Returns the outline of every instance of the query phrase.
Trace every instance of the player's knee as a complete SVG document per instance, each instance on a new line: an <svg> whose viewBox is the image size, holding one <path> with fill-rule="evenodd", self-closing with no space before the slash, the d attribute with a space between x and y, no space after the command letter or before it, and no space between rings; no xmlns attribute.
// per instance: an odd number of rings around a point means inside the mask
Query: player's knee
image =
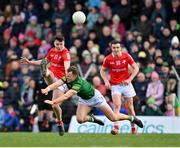
<svg viewBox="0 0 180 148"><path fill-rule="evenodd" d="M119 109L121 104L119 103L114 103L114 105L115 109Z"/></svg>
<svg viewBox="0 0 180 148"><path fill-rule="evenodd" d="M110 121L114 122L117 121L115 118L111 117Z"/></svg>
<svg viewBox="0 0 180 148"><path fill-rule="evenodd" d="M52 106L53 110L56 109L60 108L59 107L58 105L54 104Z"/></svg>
<svg viewBox="0 0 180 148"><path fill-rule="evenodd" d="M130 101L128 104L129 107L133 107L133 101Z"/></svg>
<svg viewBox="0 0 180 148"><path fill-rule="evenodd" d="M130 112L134 110L133 104L130 104L130 103L126 106L127 108Z"/></svg>
<svg viewBox="0 0 180 148"><path fill-rule="evenodd" d="M79 124L85 123L84 122L84 118L80 117L77 117L76 119Z"/></svg>
<svg viewBox="0 0 180 148"><path fill-rule="evenodd" d="M84 121L79 119L77 119L77 122L80 124L84 123Z"/></svg>
<svg viewBox="0 0 180 148"><path fill-rule="evenodd" d="M125 103L125 107L128 109L129 108L134 104L129 101L126 101Z"/></svg>

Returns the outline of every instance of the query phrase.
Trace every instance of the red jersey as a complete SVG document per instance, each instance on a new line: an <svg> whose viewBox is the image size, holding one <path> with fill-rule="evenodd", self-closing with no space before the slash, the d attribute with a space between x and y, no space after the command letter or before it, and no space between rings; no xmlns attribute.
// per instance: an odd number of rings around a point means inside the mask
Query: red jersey
<svg viewBox="0 0 180 148"><path fill-rule="evenodd" d="M130 75L128 69L128 64L132 65L133 64L135 63L132 57L127 53L122 53L122 55L118 57L113 56L112 52L111 54L110 54L105 58L102 66L109 69L110 71L110 80L112 85L116 85L129 78Z"/></svg>
<svg viewBox="0 0 180 148"><path fill-rule="evenodd" d="M61 79L65 74L64 60L65 61L70 61L70 56L69 52L65 47L63 50L59 51L55 48L51 48L49 52L48 51L47 59L49 60L50 64L50 68L49 68L58 79Z"/></svg>

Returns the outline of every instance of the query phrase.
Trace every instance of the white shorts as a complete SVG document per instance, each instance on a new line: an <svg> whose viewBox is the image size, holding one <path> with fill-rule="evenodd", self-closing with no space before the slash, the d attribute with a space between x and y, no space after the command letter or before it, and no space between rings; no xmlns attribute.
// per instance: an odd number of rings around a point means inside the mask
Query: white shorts
<svg viewBox="0 0 180 148"><path fill-rule="evenodd" d="M66 84L64 84L58 87L58 89L64 93L68 91L68 88ZM55 77L53 80L53 82L59 81L57 80L59 79Z"/></svg>
<svg viewBox="0 0 180 148"><path fill-rule="evenodd" d="M83 104L88 106L91 107L97 107L98 108L106 104L107 104L105 99L99 91L95 89L95 95L90 99L86 100L80 97L79 100L79 104Z"/></svg>
<svg viewBox="0 0 180 148"><path fill-rule="evenodd" d="M125 98L131 98L135 96L136 94L136 93L132 84L131 82L130 84L126 85L112 85L111 94L113 95L117 94L121 95Z"/></svg>

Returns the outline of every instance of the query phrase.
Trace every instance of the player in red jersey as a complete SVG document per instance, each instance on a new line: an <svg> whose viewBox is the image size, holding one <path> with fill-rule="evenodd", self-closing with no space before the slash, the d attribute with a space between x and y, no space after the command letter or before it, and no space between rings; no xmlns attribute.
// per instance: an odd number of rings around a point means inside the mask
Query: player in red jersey
<svg viewBox="0 0 180 148"><path fill-rule="evenodd" d="M22 65L23 64L40 65L41 73L43 76L45 80L48 85L54 82L58 79L61 79L65 74L70 66L70 55L68 50L65 46L64 37L61 35L57 36L56 35L54 42L54 47L50 49L45 59L35 61L31 61L26 58L22 57L20 61ZM64 135L64 128L62 120L62 111L59 105L53 105L52 107L54 112L55 112L57 119L57 123L59 130L59 135ZM63 94L67 89L68 88L64 85L53 91L53 96L52 100L56 99L59 96ZM48 66L49 64L49 68Z"/></svg>
<svg viewBox="0 0 180 148"><path fill-rule="evenodd" d="M112 41L111 44L112 53L105 57L100 73L105 83L106 88L111 89L111 93L113 102L115 107L114 110L115 113L119 113L119 112L121 105L121 96L123 96L125 101L125 105L127 108L129 116L130 115L136 116L135 115L135 113L133 103L133 98L136 94L131 82L137 74L139 70L138 66L137 65L134 61L132 57L127 53L122 52L122 50L120 42L116 41ZM113 134L117 134L119 130L119 126L117 122L115 122L113 130L110 132ZM131 124L132 128L132 133L134 134L136 133L136 129L134 124ZM109 69L110 77L110 83L106 74L106 69ZM130 75L128 68L129 64L132 68L132 71Z"/></svg>

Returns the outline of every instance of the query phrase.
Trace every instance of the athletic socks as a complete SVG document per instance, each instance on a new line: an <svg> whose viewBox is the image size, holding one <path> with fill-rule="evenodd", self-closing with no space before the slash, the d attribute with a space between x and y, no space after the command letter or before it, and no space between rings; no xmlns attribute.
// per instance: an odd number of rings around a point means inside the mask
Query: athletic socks
<svg viewBox="0 0 180 148"><path fill-rule="evenodd" d="M131 127L134 128L135 128L135 124L133 123L131 123Z"/></svg>
<svg viewBox="0 0 180 148"><path fill-rule="evenodd" d="M129 116L128 120L131 122L134 121L134 116Z"/></svg>
<svg viewBox="0 0 180 148"><path fill-rule="evenodd" d="M57 123L58 126L62 126L63 125L63 121L62 120L58 120Z"/></svg>
<svg viewBox="0 0 180 148"><path fill-rule="evenodd" d="M132 134L136 134L136 128L134 123L131 123L131 128Z"/></svg>
<svg viewBox="0 0 180 148"><path fill-rule="evenodd" d="M94 120L93 116L88 115L88 122L94 122Z"/></svg>
<svg viewBox="0 0 180 148"><path fill-rule="evenodd" d="M119 127L119 122L115 122L114 125L114 129L117 129L118 131Z"/></svg>

